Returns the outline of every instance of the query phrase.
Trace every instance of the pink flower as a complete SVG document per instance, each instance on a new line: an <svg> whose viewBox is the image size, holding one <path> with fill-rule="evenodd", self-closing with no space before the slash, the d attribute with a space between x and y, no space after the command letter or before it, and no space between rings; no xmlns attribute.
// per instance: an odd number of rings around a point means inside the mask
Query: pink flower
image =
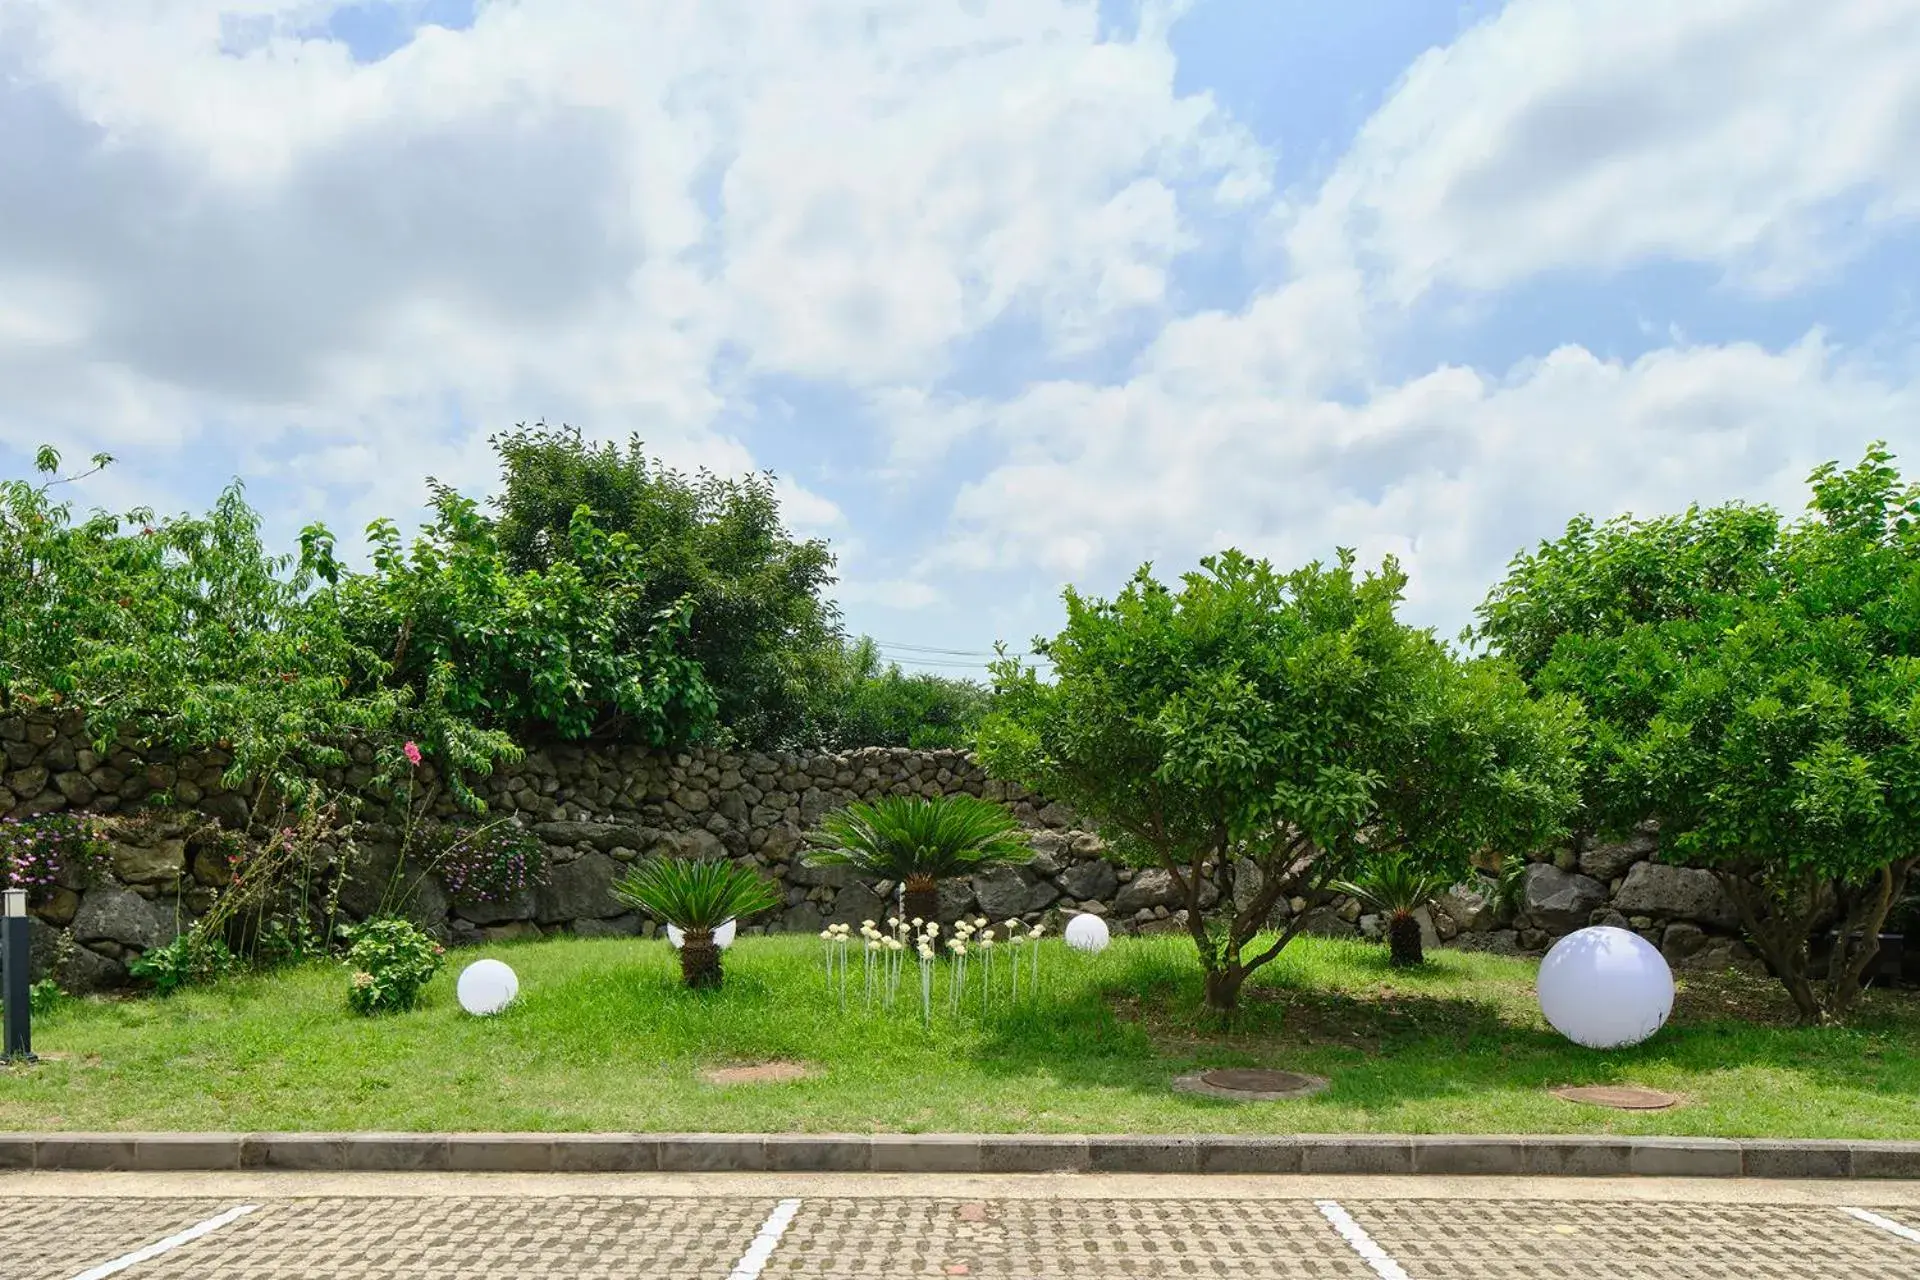
<svg viewBox="0 0 1920 1280"><path fill-rule="evenodd" d="M415 742L408 740L403 747L403 753L412 765L417 766L422 762L422 754Z"/></svg>

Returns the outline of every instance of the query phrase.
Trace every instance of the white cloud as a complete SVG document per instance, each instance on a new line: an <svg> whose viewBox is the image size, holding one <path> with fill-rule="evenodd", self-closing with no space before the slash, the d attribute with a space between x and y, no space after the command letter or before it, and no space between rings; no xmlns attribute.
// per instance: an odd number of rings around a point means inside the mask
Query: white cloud
<svg viewBox="0 0 1920 1280"><path fill-rule="evenodd" d="M1455 629L1516 549L1556 534L1575 511L1656 513L1733 495L1772 500L1797 510L1811 465L1832 456L1852 460L1873 437L1911 442L1920 392L1857 367L1815 332L1782 351L1744 344L1661 349L1631 362L1602 360L1580 347L1565 347L1494 378L1454 366L1375 391L1361 404L1268 396L1241 386L1230 354L1219 382L1207 392L1145 376L1119 389L1054 384L1023 395L999 412L1000 429L1026 442L956 499L954 534L928 556L925 572L1038 571L1111 589L1143 558L1172 574L1230 543L1293 566L1353 545L1370 561L1395 553L1411 572L1410 606L1416 616Z"/></svg>
<svg viewBox="0 0 1920 1280"><path fill-rule="evenodd" d="M1439 284L1493 290L1546 270L1605 271L1661 258L1712 264L1749 288L1782 291L1826 269L1886 226L1920 215L1920 1L1806 3L1802 0L1516 0L1499 15L1418 59L1361 133L1292 234L1292 250L1305 263L1364 261L1382 274L1390 297L1405 303Z"/></svg>
<svg viewBox="0 0 1920 1280"><path fill-rule="evenodd" d="M421 475L483 485L492 471L481 437L519 419L569 420L611 439L636 431L673 463L744 471L756 461L739 437L715 426L726 409L744 415L740 369L879 387L937 372L954 343L1009 315L1040 322L1063 351L1099 344L1128 316L1163 306L1167 265L1190 241L1184 204L1258 196L1267 158L1207 97L1176 94L1161 5L1129 40L1100 40L1095 0L663 1L609 6L594 0L492 0L468 31L429 30L377 64L355 64L342 44L310 36L337 5L311 0L122 0L112 5L0 0L0 372L10 385L0 442L144 442L231 448L285 474L338 457L367 457L352 508L418 501ZM796 515L825 526L837 518L826 498L792 488Z"/></svg>
<svg viewBox="0 0 1920 1280"><path fill-rule="evenodd" d="M1660 509L1735 493L1797 502L1806 467L1884 435L1916 454L1911 341L1882 342L1874 364L1815 330L1792 346L1691 342L1661 321L1672 346L1626 362L1567 346L1499 373L1452 364L1384 380L1381 337L1421 322L1421 298L1464 292L1495 308L1506 288L1558 272L1606 273L1656 259L1706 263L1759 293L1795 289L1920 214L1920 0L1524 0L1414 63L1324 182L1257 218L1270 193L1270 155L1205 94L1179 89L1166 31L1180 4L1152 4L1136 35L1101 41L1095 0L647 0L491 0L467 32L432 31L371 66L310 33L335 6L315 0L0 0L0 444L174 454L275 486L274 519L325 518L343 532L420 502L426 473L476 492L495 476L485 433L540 416L618 440L635 431L672 464L741 473L785 448L845 482L828 488L782 467L781 498L797 527L834 536L849 605L926 621L914 642L1027 636L1050 620L1062 577L1105 590L1146 557L1171 574L1229 542L1296 564L1346 543L1407 558L1420 615L1457 623L1514 549L1579 510ZM1237 245L1256 263L1284 243L1290 275L1255 284L1244 307L1170 317L1170 273L1204 234L1254 216L1274 243ZM1139 353L1109 378L1053 377L989 398L951 380L956 349L996 327L1040 335L1033 356L1075 363L1124 335ZM819 450L748 399L760 375L786 375L868 408L886 437L865 491L843 439ZM870 527L871 507L912 504L898 528Z"/></svg>

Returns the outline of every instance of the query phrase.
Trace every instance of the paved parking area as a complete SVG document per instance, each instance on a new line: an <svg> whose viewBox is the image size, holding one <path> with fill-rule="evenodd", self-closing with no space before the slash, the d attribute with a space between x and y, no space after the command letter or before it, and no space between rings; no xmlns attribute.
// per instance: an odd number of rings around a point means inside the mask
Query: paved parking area
<svg viewBox="0 0 1920 1280"><path fill-rule="evenodd" d="M1073 1178L591 1177L201 1175L20 1175L0 1178L0 1275L13 1280L423 1280L460 1277L856 1280L961 1276L984 1280L1335 1280L1824 1280L1920 1277L1920 1187L1849 1184L1686 1183L1644 1180Z"/></svg>

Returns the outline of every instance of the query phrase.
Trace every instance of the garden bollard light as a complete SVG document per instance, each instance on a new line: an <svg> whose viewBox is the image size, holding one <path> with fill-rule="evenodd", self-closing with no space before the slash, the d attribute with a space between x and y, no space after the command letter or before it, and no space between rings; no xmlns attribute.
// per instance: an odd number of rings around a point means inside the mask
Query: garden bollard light
<svg viewBox="0 0 1920 1280"><path fill-rule="evenodd" d="M8 889L0 893L0 985L0 996L4 1001L4 1027L0 1034L0 1059L34 1061L35 1057L31 1050L31 1002L29 932L31 922L26 910L26 890Z"/></svg>

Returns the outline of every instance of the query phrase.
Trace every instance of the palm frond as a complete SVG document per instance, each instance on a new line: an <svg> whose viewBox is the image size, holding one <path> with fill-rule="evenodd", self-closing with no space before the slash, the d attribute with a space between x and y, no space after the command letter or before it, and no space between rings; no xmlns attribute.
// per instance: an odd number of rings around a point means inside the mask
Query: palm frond
<svg viewBox="0 0 1920 1280"><path fill-rule="evenodd" d="M944 879L986 866L1028 859L1032 850L1016 819L1001 805L963 794L933 798L887 797L872 804L857 802L824 818L813 836L820 845L807 858L815 866L844 865L867 877L887 880Z"/></svg>
<svg viewBox="0 0 1920 1280"><path fill-rule="evenodd" d="M699 859L657 858L636 866L610 889L616 900L643 910L684 930L713 930L731 919L741 919L779 904L782 898L774 885L757 872L724 859Z"/></svg>
<svg viewBox="0 0 1920 1280"><path fill-rule="evenodd" d="M1357 879L1340 881L1334 887L1340 892L1357 899L1379 911L1395 915L1411 914L1446 890L1450 882L1449 877L1431 872L1402 856L1380 857L1366 867Z"/></svg>

